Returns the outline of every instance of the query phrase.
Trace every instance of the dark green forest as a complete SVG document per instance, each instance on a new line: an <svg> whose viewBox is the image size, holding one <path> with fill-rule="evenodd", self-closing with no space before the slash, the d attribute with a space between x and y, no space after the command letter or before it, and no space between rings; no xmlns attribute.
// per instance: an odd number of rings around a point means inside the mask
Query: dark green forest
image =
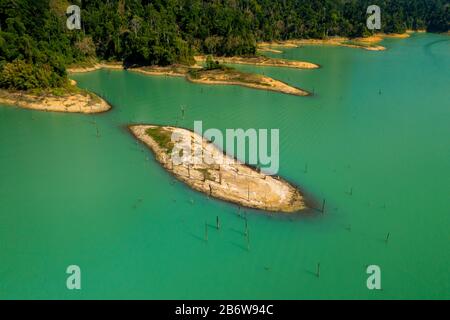
<svg viewBox="0 0 450 320"><path fill-rule="evenodd" d="M324 38L334 36L358 37L372 34L366 27L366 10L369 5L375 4L381 6L382 20L382 33L402 33L409 29L425 29L430 32L447 32L449 25L449 0L209 0L91 0L87 1L73 0L69 3L65 0L0 0L0 87L21 90L61 87L67 83L66 66L96 60L122 61L126 65L168 65L176 63L191 64L195 53L222 55L255 55L257 41L284 40L298 38ZM66 26L66 9L71 3L81 7L81 30L69 30Z"/></svg>

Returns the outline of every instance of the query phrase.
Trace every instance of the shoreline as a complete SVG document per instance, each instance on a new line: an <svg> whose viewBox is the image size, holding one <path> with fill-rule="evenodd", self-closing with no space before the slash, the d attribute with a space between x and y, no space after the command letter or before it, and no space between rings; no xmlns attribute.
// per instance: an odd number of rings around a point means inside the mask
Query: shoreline
<svg viewBox="0 0 450 320"><path fill-rule="evenodd" d="M267 175L227 155L205 139L190 130L186 129L168 126L138 125L131 125L127 127L130 133L153 152L157 161L170 173L194 190L201 192L211 197L249 208L271 212L294 213L307 209L304 197L297 188L285 180ZM188 141L189 145L197 145L210 159L214 159L213 163L190 164L182 161L179 165L173 162L170 152L167 148L171 142L170 137L175 131L181 141ZM157 142L146 130L157 130L155 137L161 137L164 133L168 137Z"/></svg>
<svg viewBox="0 0 450 320"><path fill-rule="evenodd" d="M210 85L235 85L248 88L298 96L307 96L312 95L308 91L295 87L283 82L264 75L243 72L236 70L232 72L218 69L214 70L203 70L198 66L171 65L166 67L156 66L149 66L125 69L121 66L121 70L124 70L151 76L164 76L183 77L188 81L192 83ZM75 73L85 73L95 71L102 69L110 69L119 70L117 63L112 66L107 65L98 64L91 68L77 68ZM198 72L200 78L194 78L190 73L191 71Z"/></svg>
<svg viewBox="0 0 450 320"><path fill-rule="evenodd" d="M85 73L99 70L104 69L116 70L120 70L124 69L122 64L118 62L114 62L116 63L96 63L91 66L77 66L67 67L67 73Z"/></svg>
<svg viewBox="0 0 450 320"><path fill-rule="evenodd" d="M362 49L370 51L383 51L387 50L386 47L379 45L378 43L387 38L398 39L404 39L410 37L410 31L402 34L387 34L381 33L373 35L373 36L356 38L352 39L344 37L334 37L326 39L301 39L281 40L269 42L262 42L258 43L258 50L271 50L278 51L275 53L282 53L282 51L276 48L298 48L304 45L314 45L337 46Z"/></svg>
<svg viewBox="0 0 450 320"><path fill-rule="evenodd" d="M15 106L26 109L50 112L78 113L87 114L93 114L106 112L110 110L111 106L104 100L95 94L88 92L79 92L69 93L61 96L48 93L39 95L27 92L5 90L1 89L0 92L0 104Z"/></svg>
<svg viewBox="0 0 450 320"><path fill-rule="evenodd" d="M216 73L216 70L211 70L207 71L202 71L199 78L195 78L188 74L187 74L186 78L189 82L208 85L235 85L255 89L275 92L297 96L309 96L312 94L305 90L289 85L281 81L259 74L248 74L240 72L236 72L233 74L229 74L223 71L220 73ZM233 80L239 78L243 76L253 77L246 82Z"/></svg>
<svg viewBox="0 0 450 320"><path fill-rule="evenodd" d="M284 52L280 50L279 50L266 47L265 48L261 47L258 47L257 50L258 52L262 52L262 53L266 52L270 53L281 54Z"/></svg>
<svg viewBox="0 0 450 320"><path fill-rule="evenodd" d="M182 77L186 77L190 70L201 69L201 67L197 66L191 66L179 65L175 64L170 66L163 67L159 66L148 66L133 68L123 69L125 70L152 76L165 76Z"/></svg>
<svg viewBox="0 0 450 320"><path fill-rule="evenodd" d="M308 62L302 61L290 60L274 58L267 57L263 56L245 57L215 57L214 55L213 60L218 61L223 64L236 64L249 65L260 66L277 67L281 67L299 69L317 69L321 67L316 64ZM201 55L193 57L197 63L201 63L206 61L206 56Z"/></svg>
<svg viewBox="0 0 450 320"><path fill-rule="evenodd" d="M355 39L351 40L348 38L333 38L331 39L305 39L289 40L269 42L262 42L258 44L258 48L263 50L266 48L272 49L275 48L298 48L305 45L315 46L313 45L330 46L336 46L361 49L372 51L383 51L387 49L381 45L373 45L378 42L366 41L360 41L367 44L359 44L352 41L359 41L362 39Z"/></svg>

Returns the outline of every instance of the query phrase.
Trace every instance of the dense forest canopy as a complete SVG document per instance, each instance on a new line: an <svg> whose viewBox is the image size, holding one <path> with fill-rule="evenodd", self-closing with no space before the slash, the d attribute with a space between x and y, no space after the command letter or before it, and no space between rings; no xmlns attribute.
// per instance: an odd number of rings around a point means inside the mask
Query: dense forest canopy
<svg viewBox="0 0 450 320"><path fill-rule="evenodd" d="M70 64L97 59L122 61L126 64L165 65L176 63L191 64L195 53L222 55L255 55L257 41L283 40L297 38L323 38L333 36L357 37L370 35L371 31L366 28L367 6L374 4L380 6L382 15L382 33L401 33L408 29L425 29L431 32L448 32L450 0L209 0L74 0L70 2L65 0L0 0L0 87L24 90L35 88L48 88L63 86L67 80L65 66ZM66 9L71 3L81 7L81 30L68 30L66 26Z"/></svg>

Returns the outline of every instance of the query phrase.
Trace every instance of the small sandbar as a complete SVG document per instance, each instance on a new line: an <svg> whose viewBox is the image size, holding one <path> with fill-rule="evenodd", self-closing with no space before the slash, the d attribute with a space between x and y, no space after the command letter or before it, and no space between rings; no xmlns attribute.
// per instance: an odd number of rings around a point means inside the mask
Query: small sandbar
<svg viewBox="0 0 450 320"><path fill-rule="evenodd" d="M283 179L270 176L248 166L226 155L213 144L199 135L186 129L166 126L137 125L128 127L132 134L152 150L158 162L178 179L192 188L209 196L246 207L268 211L290 213L297 212L306 208L304 198L298 189ZM184 148L176 148L175 143L188 146L193 150L201 150L201 160L192 164L191 155L183 153ZM174 161L173 154L178 155Z"/></svg>

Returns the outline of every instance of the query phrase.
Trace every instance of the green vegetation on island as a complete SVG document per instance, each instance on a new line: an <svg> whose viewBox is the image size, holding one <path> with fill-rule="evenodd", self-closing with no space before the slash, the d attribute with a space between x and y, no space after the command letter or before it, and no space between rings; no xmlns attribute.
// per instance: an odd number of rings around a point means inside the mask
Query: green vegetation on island
<svg viewBox="0 0 450 320"><path fill-rule="evenodd" d="M174 147L174 143L172 141L171 136L171 132L168 131L161 127L150 127L144 132L149 136L163 149L170 155Z"/></svg>

